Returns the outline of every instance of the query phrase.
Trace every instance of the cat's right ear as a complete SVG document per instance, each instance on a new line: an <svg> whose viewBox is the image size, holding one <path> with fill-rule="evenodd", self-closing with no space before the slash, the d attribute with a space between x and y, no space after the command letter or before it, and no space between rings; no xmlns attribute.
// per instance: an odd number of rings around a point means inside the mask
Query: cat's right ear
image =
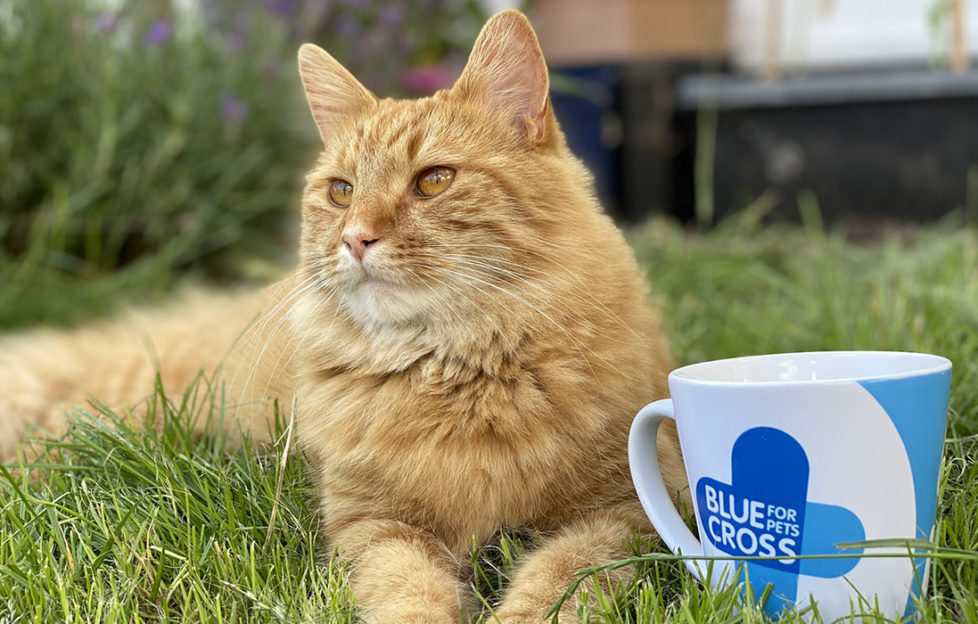
<svg viewBox="0 0 978 624"><path fill-rule="evenodd" d="M493 16L485 25L479 35L462 74L453 88L454 92L467 99L475 99L488 108L505 111L512 116L514 124L519 131L535 141L543 140L550 114L548 70L536 35L528 19L519 10L507 10Z"/></svg>
<svg viewBox="0 0 978 624"><path fill-rule="evenodd" d="M345 68L328 53L316 45L307 43L300 47L298 57L300 75L308 103L324 143L338 125L371 108L377 101L376 96L367 89Z"/></svg>

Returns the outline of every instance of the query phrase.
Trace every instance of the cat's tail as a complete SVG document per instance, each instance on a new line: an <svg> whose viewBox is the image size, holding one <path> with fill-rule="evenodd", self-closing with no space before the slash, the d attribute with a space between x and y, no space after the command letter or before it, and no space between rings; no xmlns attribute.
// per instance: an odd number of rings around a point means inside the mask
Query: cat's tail
<svg viewBox="0 0 978 624"><path fill-rule="evenodd" d="M34 347L28 348L29 333L15 338L9 338L0 343L0 461L8 461L12 459L17 442L22 439L27 428L33 425L44 428L50 418L50 413L54 406L52 398L53 393L48 391L46 381L33 369L35 357L28 360L24 356L34 351ZM48 352L48 347L38 345L36 356L40 357L42 352Z"/></svg>
<svg viewBox="0 0 978 624"><path fill-rule="evenodd" d="M71 330L35 330L0 338L0 463L13 460L18 443L27 436L57 436L64 432L67 422L66 413L76 407L86 408L93 399L119 409L118 413L141 418L147 397L153 396L157 378L171 397L205 376L210 387L226 401L235 417L224 425L232 437L243 430L260 441L268 438L271 396L286 402L291 394L291 358L286 321L275 307L274 286L272 292L225 295L198 293L183 297L178 303L164 309L131 313L110 321Z"/></svg>

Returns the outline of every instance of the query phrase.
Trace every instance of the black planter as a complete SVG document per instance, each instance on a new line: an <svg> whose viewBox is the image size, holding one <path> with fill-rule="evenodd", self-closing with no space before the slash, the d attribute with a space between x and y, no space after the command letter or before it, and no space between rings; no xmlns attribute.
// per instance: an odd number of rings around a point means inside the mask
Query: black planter
<svg viewBox="0 0 978 624"><path fill-rule="evenodd" d="M698 118L713 114L716 122L713 182L715 221L746 205L766 191L779 197L772 218L798 219L798 194L810 191L817 198L823 220L851 219L928 221L964 206L968 198L969 175L978 180L978 73L955 74L924 70L898 70L876 73L822 75L764 83L730 75L687 76L677 81L675 129L679 147L672 162L671 211L685 221L695 217L695 170Z"/></svg>
<svg viewBox="0 0 978 624"><path fill-rule="evenodd" d="M588 67L563 68L551 76L551 104L565 134L570 150L584 161L594 176L595 189L606 211L616 216L621 206L620 141L613 128L619 123L621 71L618 66L604 65Z"/></svg>
<svg viewBox="0 0 978 624"><path fill-rule="evenodd" d="M636 222L646 218L653 213L673 210L674 160L678 156L675 121L674 91L677 78L696 70L697 64L677 62L646 62L558 69L552 82L551 99L572 151L586 163L595 176L595 187L606 211L619 221Z"/></svg>

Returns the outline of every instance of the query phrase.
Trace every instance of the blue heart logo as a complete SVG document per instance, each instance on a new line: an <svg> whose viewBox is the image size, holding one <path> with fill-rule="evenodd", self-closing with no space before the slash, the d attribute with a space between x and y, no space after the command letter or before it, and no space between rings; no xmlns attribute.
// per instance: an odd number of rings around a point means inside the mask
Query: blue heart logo
<svg viewBox="0 0 978 624"><path fill-rule="evenodd" d="M769 582L774 585L771 597L763 609L774 617L797 599L798 575L832 578L841 576L853 570L859 558L815 559L797 559L798 555L839 554L838 543L865 539L864 529L858 517L850 510L840 506L808 501L809 460L802 446L786 432L768 427L758 427L744 432L735 442L732 452L732 481L729 485L707 477L699 480L696 487L697 504L706 538L721 552L734 556L771 558L746 562L747 574L758 597ZM857 555L861 550L845 551Z"/></svg>

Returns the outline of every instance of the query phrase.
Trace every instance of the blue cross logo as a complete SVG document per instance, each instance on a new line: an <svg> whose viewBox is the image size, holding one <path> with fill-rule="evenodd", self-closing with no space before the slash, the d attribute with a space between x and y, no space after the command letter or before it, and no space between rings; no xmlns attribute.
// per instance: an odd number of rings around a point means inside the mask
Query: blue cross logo
<svg viewBox="0 0 978 624"><path fill-rule="evenodd" d="M774 583L772 597L765 605L765 611L773 617L795 601L799 575L827 578L839 577L851 571L858 562L858 558L820 559L796 559L799 554L834 554L842 552L836 547L836 543L866 539L864 529L857 515L844 507L808 501L809 461L801 445L785 432L770 427L758 427L745 432L735 442L732 453L732 484L725 484L707 477L700 479L695 492L706 539L722 552L735 556L761 556L769 559L746 562L747 573L756 595L760 595L768 583ZM845 553L860 554L862 550L852 550Z"/></svg>

